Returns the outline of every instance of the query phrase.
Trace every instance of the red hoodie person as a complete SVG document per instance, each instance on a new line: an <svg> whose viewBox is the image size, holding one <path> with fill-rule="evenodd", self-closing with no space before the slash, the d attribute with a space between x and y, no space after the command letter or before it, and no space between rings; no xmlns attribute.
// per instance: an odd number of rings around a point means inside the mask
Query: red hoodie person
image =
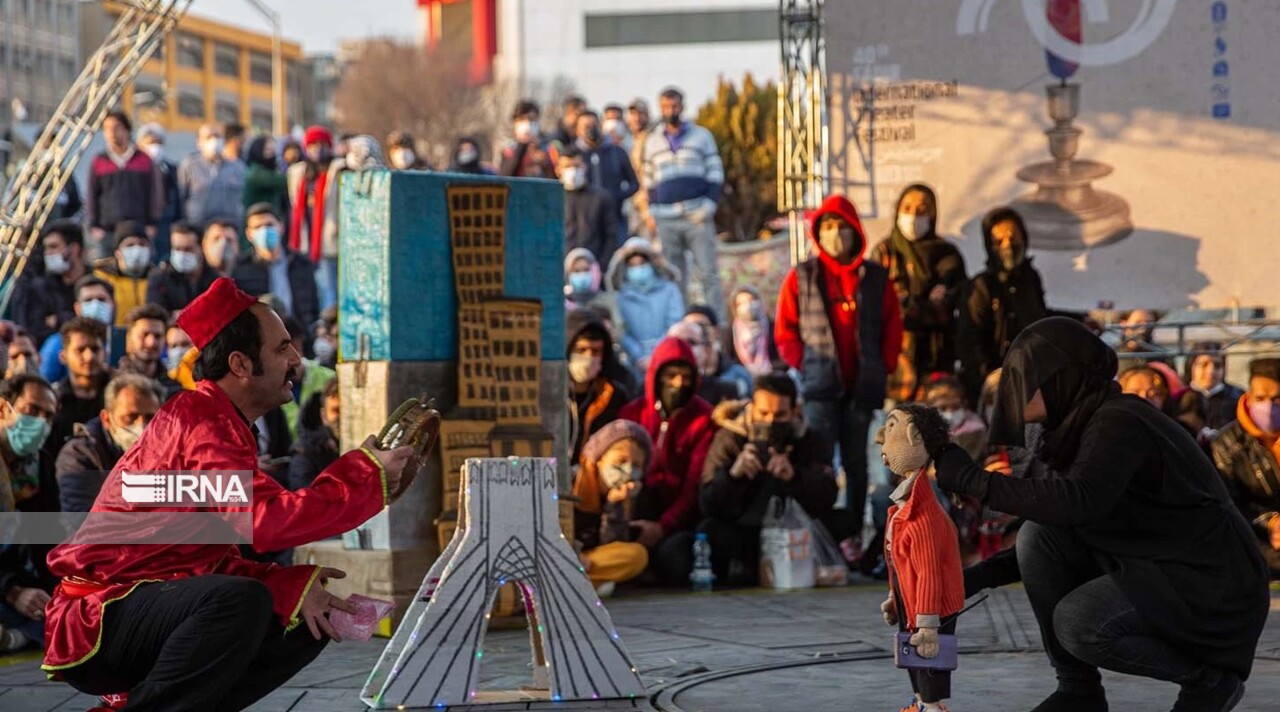
<svg viewBox="0 0 1280 712"><path fill-rule="evenodd" d="M858 386L861 334L856 300L864 270L865 233L856 210L847 198L832 194L810 218L810 239L814 241L813 255L808 262L816 264L844 390L844 394L853 394ZM775 339L780 357L790 366L802 370L802 382L811 376L805 366L806 339L802 337L800 283L797 268L793 268L785 278L778 298ZM901 350L903 331L899 302L892 283L886 280L880 317L880 348L886 375L895 371ZM818 244L820 221L827 214L835 214L853 226L855 235L854 257L849 264L841 264ZM811 388L801 387L805 398L837 398L843 394L813 392ZM882 403L867 404L877 409Z"/></svg>
<svg viewBox="0 0 1280 712"><path fill-rule="evenodd" d="M635 519L651 519L661 525L664 537L692 529L698 516L698 488L705 460L716 429L712 419L712 408L707 402L695 395L669 418L661 408L659 375L664 367L673 363L683 363L692 367L694 376L693 391L697 390L697 362L690 346L677 338L666 338L656 347L647 372L644 396L623 407L618 417L638 423L645 428L655 442L655 462L645 477L635 513Z"/></svg>

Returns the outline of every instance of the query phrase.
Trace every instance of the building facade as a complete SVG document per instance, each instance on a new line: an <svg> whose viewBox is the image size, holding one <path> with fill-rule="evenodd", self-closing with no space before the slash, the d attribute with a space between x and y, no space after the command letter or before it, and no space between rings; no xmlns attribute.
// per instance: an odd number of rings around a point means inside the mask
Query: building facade
<svg viewBox="0 0 1280 712"><path fill-rule="evenodd" d="M80 49L80 0L0 0L0 93L0 124L24 121L45 122L50 119L81 70Z"/></svg>
<svg viewBox="0 0 1280 712"><path fill-rule="evenodd" d="M423 45L469 55L473 81L493 79L510 82L526 95L559 86L571 86L595 107L643 97L653 105L661 89L674 84L684 90L690 110L713 97L719 76L736 81L749 72L761 81L779 78L781 61L778 3L759 0L417 0L420 12L420 29Z"/></svg>
<svg viewBox="0 0 1280 712"><path fill-rule="evenodd" d="M187 13L123 94L121 105L138 122L156 122L171 131L193 132L206 122L238 123L259 131L273 130L273 71L272 36ZM80 9L82 61L99 47L126 6L109 0L84 3ZM297 42L283 41L281 51L285 67L287 126L297 124L300 91L302 50Z"/></svg>

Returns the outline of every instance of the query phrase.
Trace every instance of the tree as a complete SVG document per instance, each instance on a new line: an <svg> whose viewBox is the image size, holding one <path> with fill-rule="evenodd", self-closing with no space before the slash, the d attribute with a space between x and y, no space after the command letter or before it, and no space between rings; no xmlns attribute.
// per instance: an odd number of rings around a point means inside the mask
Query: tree
<svg viewBox="0 0 1280 712"><path fill-rule="evenodd" d="M720 78L716 98L702 107L698 112L697 122L709 130L715 138L725 168L725 182L717 214L717 228L727 233L729 241L742 241L754 239L765 221L776 214L777 194L776 180L777 152L776 114L777 90L772 81L760 87L751 75L746 74L740 92L733 83Z"/></svg>

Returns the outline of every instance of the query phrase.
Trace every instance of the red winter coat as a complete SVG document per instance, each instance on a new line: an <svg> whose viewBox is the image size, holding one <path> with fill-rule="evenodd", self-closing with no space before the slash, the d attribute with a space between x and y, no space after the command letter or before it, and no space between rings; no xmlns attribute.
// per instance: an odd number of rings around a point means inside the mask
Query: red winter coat
<svg viewBox="0 0 1280 712"><path fill-rule="evenodd" d="M363 450L350 451L321 473L310 487L291 493L258 468L258 443L248 423L219 386L207 380L166 402L135 446L121 458L103 485L91 512L133 512L246 511L245 507L225 506L218 509L156 508L123 501L121 472L196 471L252 472L252 543L258 551L275 551L302 545L351 530L379 512L389 501L385 472L371 454ZM56 547L48 557L50 572L63 579L47 607L45 669L55 678L58 671L79 665L98 652L104 605L129 595L139 583L213 574L251 577L264 583L272 593L276 618L289 630L298 624L302 599L319 574L320 566L282 566L243 559L235 545L169 544L66 544ZM116 518L93 519L93 514L77 536L110 540L111 530L128 524ZM181 522L194 535L204 522Z"/></svg>
<svg viewBox="0 0 1280 712"><path fill-rule="evenodd" d="M712 407L704 400L696 396L669 419L664 418L658 406L658 374L665 365L675 362L683 362L693 367L695 376L695 391L697 375L696 360L690 345L676 338L666 338L655 348L646 377L645 395L623 407L618 417L641 424L654 440L655 461L642 482L644 489L656 494L664 508L657 520L666 534L692 529L698 516L698 489L704 464L716 429L712 419Z"/></svg>
<svg viewBox="0 0 1280 712"><path fill-rule="evenodd" d="M852 203L842 196L834 195L827 198L810 219L812 250L820 264L828 306L827 311L834 337L846 392L851 392L856 384L859 355L858 322L856 312L842 308L841 299L850 299L857 293L859 281L859 267L863 264L866 239L860 220ZM774 333L778 354L790 367L801 368L804 350L799 321L799 288L796 268L792 268L785 278L778 299ZM822 216L834 213L853 225L859 243L855 248L855 258L847 265L842 265L817 245L818 227ZM883 303L883 334L879 346L887 371L892 374L896 369L902 346L903 328L900 305L892 281L887 281Z"/></svg>

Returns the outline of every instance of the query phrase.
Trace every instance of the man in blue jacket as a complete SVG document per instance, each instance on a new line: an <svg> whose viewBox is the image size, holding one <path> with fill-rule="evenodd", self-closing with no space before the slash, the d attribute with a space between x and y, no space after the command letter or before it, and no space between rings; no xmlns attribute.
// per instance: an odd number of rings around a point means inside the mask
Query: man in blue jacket
<svg viewBox="0 0 1280 712"><path fill-rule="evenodd" d="M576 144L580 151L587 170L588 184L594 188L608 192L613 199L613 216L616 226L617 241L613 248L620 246L627 239L627 221L623 213L624 203L639 190L639 181L626 150L610 141L603 133L598 115L589 109L579 115L576 126L577 134Z"/></svg>

